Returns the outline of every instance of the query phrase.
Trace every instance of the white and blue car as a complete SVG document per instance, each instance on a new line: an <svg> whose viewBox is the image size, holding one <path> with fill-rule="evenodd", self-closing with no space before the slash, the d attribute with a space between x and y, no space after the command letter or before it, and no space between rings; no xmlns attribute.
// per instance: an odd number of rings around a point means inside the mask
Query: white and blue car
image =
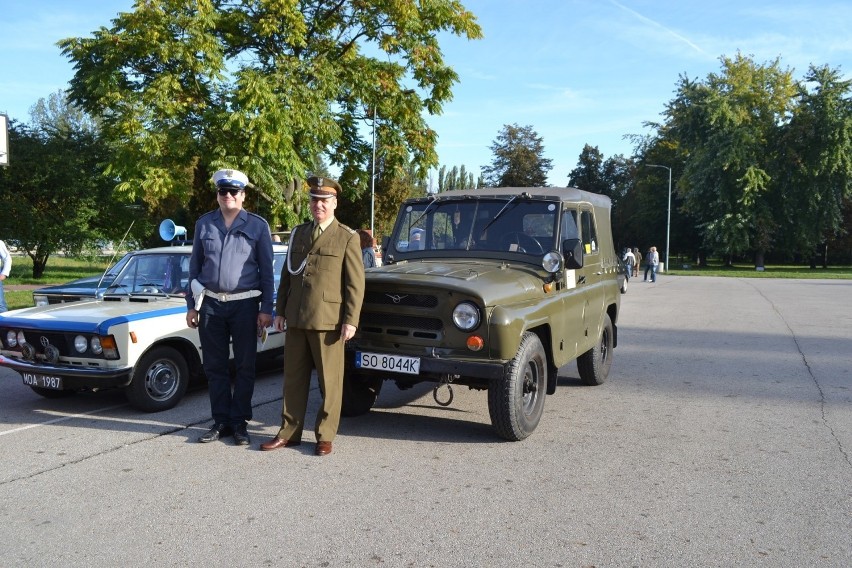
<svg viewBox="0 0 852 568"><path fill-rule="evenodd" d="M203 380L202 354L198 332L186 326L186 300L190 246L171 246L133 252L120 272L100 297L60 304L54 304L16 310L0 314L0 364L20 373L24 384L40 395L50 398L66 396L78 391L122 388L132 406L147 412L161 411L174 407L184 395L190 382ZM270 327L259 345L258 358L272 358L283 354L284 335ZM274 244L276 287L286 256L286 245Z"/></svg>

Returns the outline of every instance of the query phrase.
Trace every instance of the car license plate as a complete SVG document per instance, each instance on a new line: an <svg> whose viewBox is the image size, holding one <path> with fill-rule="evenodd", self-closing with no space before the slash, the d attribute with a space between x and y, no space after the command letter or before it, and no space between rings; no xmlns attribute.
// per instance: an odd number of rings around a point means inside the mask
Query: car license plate
<svg viewBox="0 0 852 568"><path fill-rule="evenodd" d="M364 352L356 352L355 357L355 364L356 368L380 370L409 374L419 374L420 359L415 357L410 357Z"/></svg>
<svg viewBox="0 0 852 568"><path fill-rule="evenodd" d="M32 373L22 373L23 383L26 385L33 387L37 387L55 390L62 390L63 386L61 377L51 376Z"/></svg>

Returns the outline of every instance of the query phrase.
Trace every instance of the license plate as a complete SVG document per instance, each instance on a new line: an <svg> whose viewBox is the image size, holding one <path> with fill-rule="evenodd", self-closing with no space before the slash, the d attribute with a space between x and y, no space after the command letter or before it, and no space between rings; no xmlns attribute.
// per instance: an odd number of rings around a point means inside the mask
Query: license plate
<svg viewBox="0 0 852 568"><path fill-rule="evenodd" d="M37 387L55 390L62 390L62 378L60 377L44 375L32 373L22 373L23 383L28 386Z"/></svg>
<svg viewBox="0 0 852 568"><path fill-rule="evenodd" d="M356 352L355 357L355 364L356 368L380 370L388 371L407 374L419 374L420 359L416 357L410 357L364 352Z"/></svg>

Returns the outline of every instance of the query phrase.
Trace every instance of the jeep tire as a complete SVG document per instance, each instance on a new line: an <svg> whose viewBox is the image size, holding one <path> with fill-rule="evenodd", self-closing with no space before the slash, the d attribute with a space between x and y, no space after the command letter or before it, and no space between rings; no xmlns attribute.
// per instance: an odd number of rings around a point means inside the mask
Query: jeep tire
<svg viewBox="0 0 852 568"><path fill-rule="evenodd" d="M368 412L374 404L381 390L383 382L381 378L372 377L352 372L348 372L344 375L343 386L341 415L345 417L353 417L362 415Z"/></svg>
<svg viewBox="0 0 852 568"><path fill-rule="evenodd" d="M546 393L547 371L547 357L538 336L527 331L523 336L515 358L509 363L503 377L491 383L488 390L488 404L492 425L497 434L510 441L518 441L527 437L535 430L542 416Z"/></svg>
<svg viewBox="0 0 852 568"><path fill-rule="evenodd" d="M592 386L600 385L606 381L612 364L613 346L614 340L612 322L608 314L604 314L604 319L599 339L595 346L577 359L577 365L581 380L584 384Z"/></svg>
<svg viewBox="0 0 852 568"><path fill-rule="evenodd" d="M157 412L172 408L181 400L187 390L189 379L188 365L181 353L172 347L160 346L152 349L140 358L135 367L132 381L125 389L125 394L131 405L140 410L147 412Z"/></svg>

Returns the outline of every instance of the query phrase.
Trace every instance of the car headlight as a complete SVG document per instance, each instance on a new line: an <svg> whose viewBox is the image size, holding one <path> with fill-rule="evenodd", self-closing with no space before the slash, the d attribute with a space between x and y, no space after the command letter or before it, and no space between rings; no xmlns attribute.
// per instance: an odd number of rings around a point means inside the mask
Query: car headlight
<svg viewBox="0 0 852 568"><path fill-rule="evenodd" d="M77 352L81 354L85 353L88 347L88 343L87 338L81 335L77 335L74 339L74 347Z"/></svg>
<svg viewBox="0 0 852 568"><path fill-rule="evenodd" d="M462 331L468 331L476 328L480 322L480 314L478 308L473 304L469 302L462 302L455 307L452 314L454 324Z"/></svg>
<svg viewBox="0 0 852 568"><path fill-rule="evenodd" d="M16 335L16 339L17 343L18 346L22 346L26 343L26 339L24 334L23 331L18 331Z"/></svg>
<svg viewBox="0 0 852 568"><path fill-rule="evenodd" d="M49 302L47 296L41 295L33 295L34 305L37 307L49 305Z"/></svg>
<svg viewBox="0 0 852 568"><path fill-rule="evenodd" d="M90 343L91 351L96 355L100 355L103 351L103 349L99 337L91 337Z"/></svg>
<svg viewBox="0 0 852 568"><path fill-rule="evenodd" d="M7 331L6 340L7 346L12 349L18 345L17 337L16 336L16 332L12 330Z"/></svg>

